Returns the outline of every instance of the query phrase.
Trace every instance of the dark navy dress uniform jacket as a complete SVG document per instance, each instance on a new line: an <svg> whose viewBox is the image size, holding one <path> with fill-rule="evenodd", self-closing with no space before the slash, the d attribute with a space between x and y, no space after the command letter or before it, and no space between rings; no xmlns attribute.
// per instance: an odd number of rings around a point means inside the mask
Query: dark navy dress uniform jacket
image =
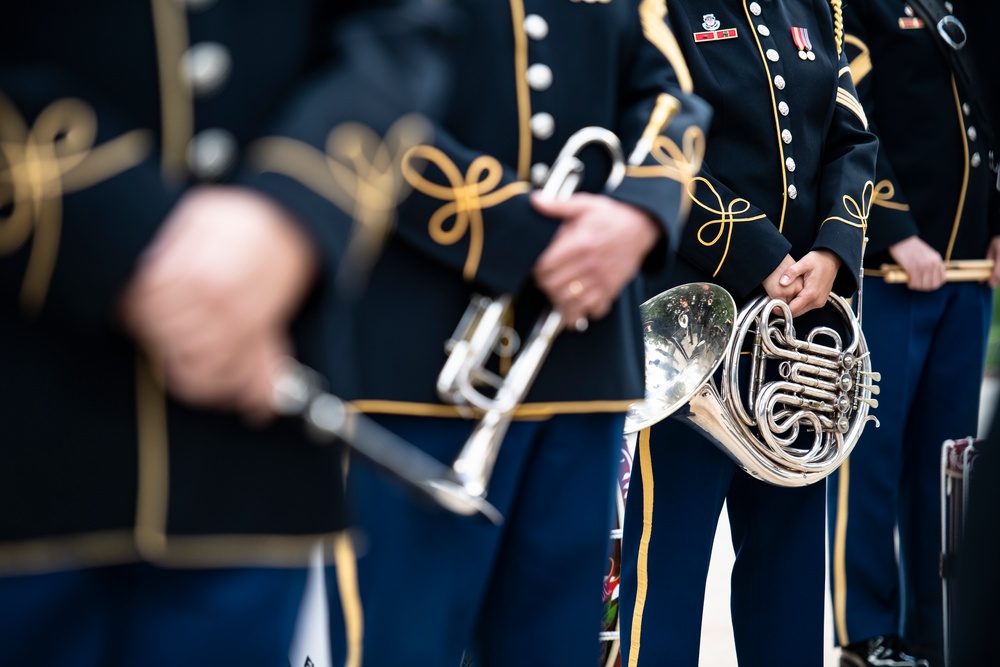
<svg viewBox="0 0 1000 667"><path fill-rule="evenodd" d="M177 200L196 183L220 180L258 189L295 214L315 240L326 274L332 276L351 232L351 219L314 190L266 165L252 163L245 149L263 136L296 140L322 154L330 130L347 120L362 120L379 132L403 111L419 108L439 73L432 68L430 18L422 7L400 8L387 3L106 1L86 3L52 1L6 4L0 15L10 30L0 45L0 508L0 569L17 570L128 561L141 556L169 564L303 563L315 537L342 527L340 475L336 452L311 446L297 424L282 422L262 430L247 429L237 417L190 410L167 399L133 346L115 329L114 304L137 259ZM296 324L297 353L309 364L326 367L318 290Z"/></svg>
<svg viewBox="0 0 1000 667"><path fill-rule="evenodd" d="M828 1L788 2L769 0L746 2L696 0L670 4L670 16L695 82L695 92L714 107L703 170L696 182L691 212L682 240L676 269L649 285L649 297L670 285L705 280L716 283L733 293L738 305L750 296L788 253L797 261L810 250L829 249L843 260L833 291L846 297L856 289L861 261L863 231L868 214L877 141L867 130L868 122L856 96L845 57L839 55ZM735 31L735 38L697 39L696 33ZM797 46L794 28L804 29L809 49Z"/></svg>
<svg viewBox="0 0 1000 667"><path fill-rule="evenodd" d="M929 29L918 18L910 16L903 0L875 0L851 5L845 13L845 45L858 93L881 143L877 166L876 195L871 209L866 267L877 273L880 264L893 262L887 251L890 245L916 234L948 260L984 259L991 237L1000 233L995 174L990 170L989 149L967 100L980 91L963 91ZM977 21L976 15L958 13L958 18L965 22Z"/></svg>
<svg viewBox="0 0 1000 667"><path fill-rule="evenodd" d="M420 175L409 175L412 192L401 208L396 231L372 274L368 290L338 340L344 357L358 360L358 386L342 390L363 410L386 414L454 416L458 413L436 396L435 380L445 361L444 347L474 293L516 295L515 324L523 340L547 302L530 279L532 268L559 225L532 210L528 192L539 184L569 136L585 126L599 126L617 133L628 156L648 125L660 94L667 93L684 105L659 139L682 149L685 129L708 119L705 105L683 93L671 68L685 69L664 18L664 2L624 0L603 3L538 0L511 2L455 2L465 13L461 34L450 57L460 65L433 143L419 146L409 156ZM638 319L639 289L631 283L605 318L592 322L586 333L564 332L555 343L520 413L534 416L565 412L623 412L629 403L643 395L643 351ZM664 239L678 218L680 188L674 176L688 161L682 154L679 161L649 157L630 171L612 196L649 212L664 229ZM600 191L608 172L607 158L599 148L585 154L584 190ZM669 245L663 241L646 261L649 268L664 265Z"/></svg>

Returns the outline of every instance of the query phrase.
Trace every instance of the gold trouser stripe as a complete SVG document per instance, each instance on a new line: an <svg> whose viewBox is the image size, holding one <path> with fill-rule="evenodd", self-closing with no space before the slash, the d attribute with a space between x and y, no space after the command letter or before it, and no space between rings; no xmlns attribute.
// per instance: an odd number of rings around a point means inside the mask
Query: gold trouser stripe
<svg viewBox="0 0 1000 667"><path fill-rule="evenodd" d="M839 467L839 478L837 508L834 539L833 576L833 606L835 627L839 644L844 647L850 643L847 629L846 608L847 585L846 578L846 546L848 517L849 469L850 460L849 458Z"/></svg>
<svg viewBox="0 0 1000 667"><path fill-rule="evenodd" d="M358 582L356 555L350 535L344 531L336 537L334 543L334 559L338 590L344 617L344 627L346 638L347 654L345 660L345 667L358 667L362 664L364 627L363 612Z"/></svg>
<svg viewBox="0 0 1000 667"><path fill-rule="evenodd" d="M630 653L628 667L637 667L641 641L642 619L648 587L648 559L649 543L651 538L653 515L653 497L654 483L650 455L650 429L646 428L639 433L640 461L640 471L643 487L643 526L638 553L637 568L637 587L630 640Z"/></svg>

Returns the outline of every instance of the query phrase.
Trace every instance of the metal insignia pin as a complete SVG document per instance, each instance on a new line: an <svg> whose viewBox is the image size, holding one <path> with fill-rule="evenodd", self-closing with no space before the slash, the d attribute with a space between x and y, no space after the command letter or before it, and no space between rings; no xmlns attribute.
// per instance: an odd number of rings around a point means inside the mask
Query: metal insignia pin
<svg viewBox="0 0 1000 667"><path fill-rule="evenodd" d="M705 31L693 33L695 42L701 42L732 39L736 38L738 34L737 28L732 28L722 29L720 22L714 14L704 14L702 25Z"/></svg>

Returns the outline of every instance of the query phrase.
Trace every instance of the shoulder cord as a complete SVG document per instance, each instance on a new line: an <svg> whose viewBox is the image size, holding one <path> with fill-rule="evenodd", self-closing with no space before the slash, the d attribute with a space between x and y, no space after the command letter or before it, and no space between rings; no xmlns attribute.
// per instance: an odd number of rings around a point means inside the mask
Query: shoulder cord
<svg viewBox="0 0 1000 667"><path fill-rule="evenodd" d="M844 31L842 13L842 0L830 0L832 8L833 14L834 33L838 57L841 55L842 49Z"/></svg>

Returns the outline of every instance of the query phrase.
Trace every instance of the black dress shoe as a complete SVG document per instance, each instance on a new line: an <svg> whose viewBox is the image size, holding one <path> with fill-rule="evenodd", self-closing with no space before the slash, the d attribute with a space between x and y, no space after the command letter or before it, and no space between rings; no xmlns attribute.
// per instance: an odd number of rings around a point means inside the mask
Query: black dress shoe
<svg viewBox="0 0 1000 667"><path fill-rule="evenodd" d="M906 652L899 638L892 635L875 637L865 641L855 643L842 647L840 667L928 667L928 661L922 658L917 658Z"/></svg>

